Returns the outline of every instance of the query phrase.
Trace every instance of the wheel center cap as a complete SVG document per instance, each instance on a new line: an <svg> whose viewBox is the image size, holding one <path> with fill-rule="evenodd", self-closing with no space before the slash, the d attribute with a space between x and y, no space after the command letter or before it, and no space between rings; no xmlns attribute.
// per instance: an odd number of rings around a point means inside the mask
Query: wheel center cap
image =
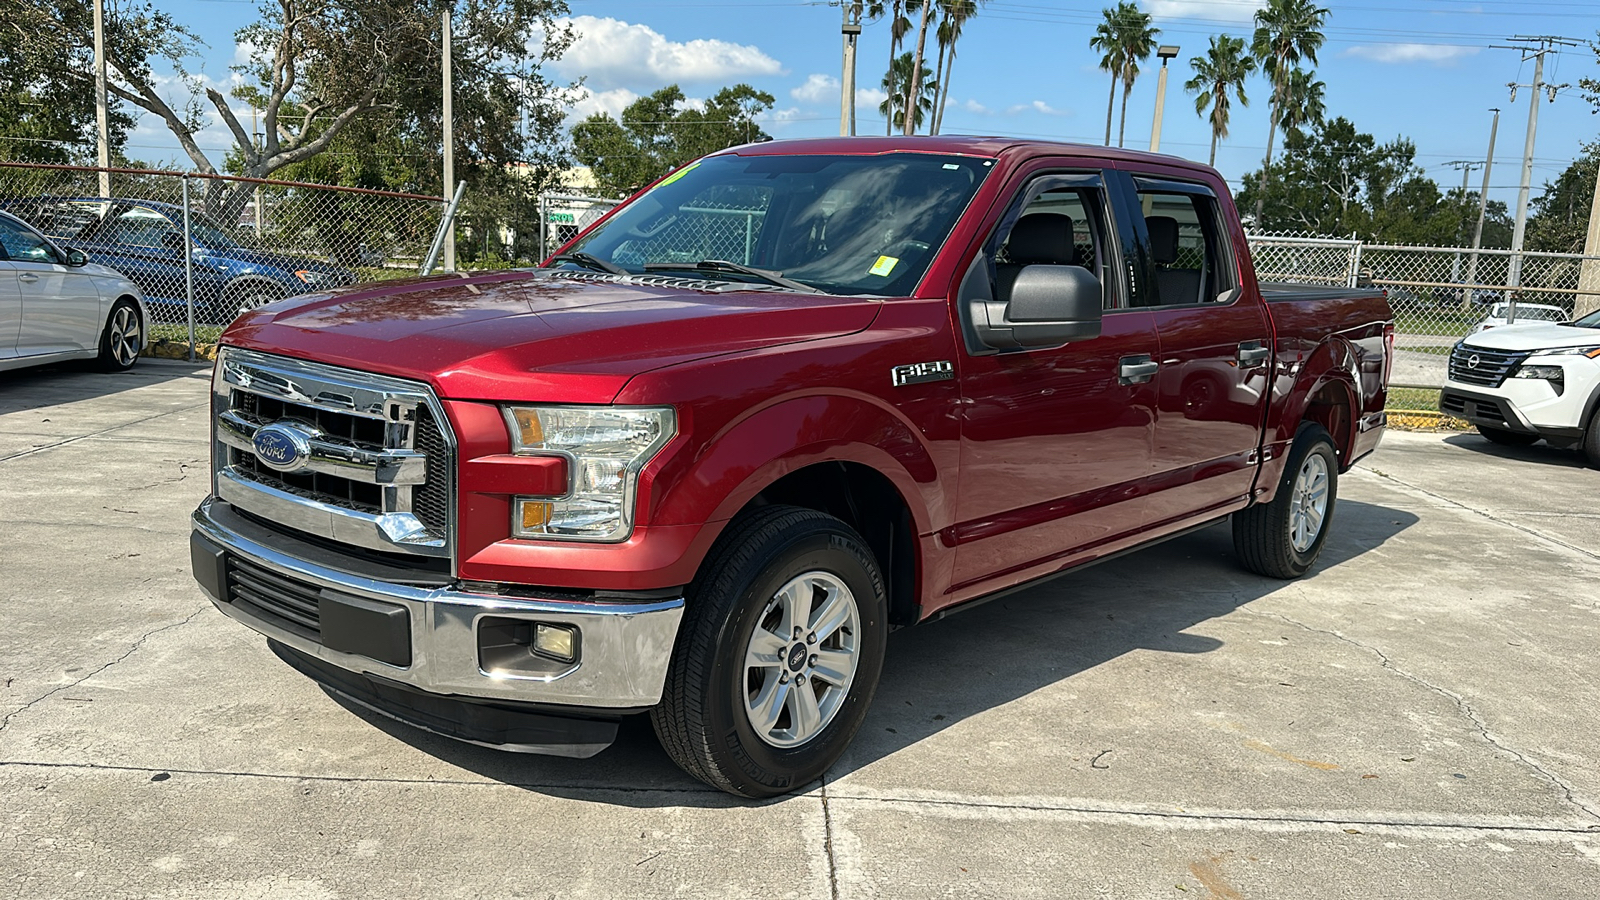
<svg viewBox="0 0 1600 900"><path fill-rule="evenodd" d="M808 655L806 645L802 643L796 643L791 647L787 657L787 666L792 671L798 672L803 668Z"/></svg>

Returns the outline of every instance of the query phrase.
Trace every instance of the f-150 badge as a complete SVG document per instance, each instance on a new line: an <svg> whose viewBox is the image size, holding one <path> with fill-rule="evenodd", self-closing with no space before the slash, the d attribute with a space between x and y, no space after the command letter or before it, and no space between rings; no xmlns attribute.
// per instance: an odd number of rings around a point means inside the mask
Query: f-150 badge
<svg viewBox="0 0 1600 900"><path fill-rule="evenodd" d="M950 380L954 379L953 364L949 361L940 360L896 366L891 371L892 384L896 387L924 383Z"/></svg>

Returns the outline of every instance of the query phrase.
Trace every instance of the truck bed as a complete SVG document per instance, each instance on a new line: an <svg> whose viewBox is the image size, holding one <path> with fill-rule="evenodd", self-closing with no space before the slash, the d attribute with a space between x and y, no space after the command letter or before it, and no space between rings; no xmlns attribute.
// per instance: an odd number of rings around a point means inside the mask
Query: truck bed
<svg viewBox="0 0 1600 900"><path fill-rule="evenodd" d="M1271 282L1264 281L1259 283L1259 288L1264 299L1269 302L1307 301L1339 299L1382 299L1387 296L1381 288L1354 288L1330 285L1326 286L1303 283L1275 281Z"/></svg>

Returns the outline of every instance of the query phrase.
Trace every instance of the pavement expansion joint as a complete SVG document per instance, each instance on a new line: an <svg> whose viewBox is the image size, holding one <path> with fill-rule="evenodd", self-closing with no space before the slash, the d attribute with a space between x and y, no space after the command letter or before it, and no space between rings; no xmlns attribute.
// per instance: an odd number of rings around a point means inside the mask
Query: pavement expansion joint
<svg viewBox="0 0 1600 900"><path fill-rule="evenodd" d="M1468 512L1505 527L1510 528L1581 555L1591 560L1600 561L1600 554L1540 531L1503 518L1485 510L1475 508L1445 496L1410 483L1391 474L1365 466L1356 466L1361 470L1386 481L1455 509Z"/></svg>
<svg viewBox="0 0 1600 900"><path fill-rule="evenodd" d="M125 660L141 649L147 640L155 635L187 625L197 616L212 607L208 603L177 622L168 623L145 633L135 640L130 648L120 656L66 684L59 685L0 718L0 731L4 730L15 717L27 711L36 705L63 691L69 690L106 671Z"/></svg>
<svg viewBox="0 0 1600 900"><path fill-rule="evenodd" d="M1463 695L1429 681L1399 666L1381 649L1350 637L1338 631L1314 627L1283 614L1246 608L1246 613L1276 619L1309 632L1328 636L1374 655L1380 662L1382 667L1409 681L1450 700L1488 744L1518 761L1525 767L1561 791L1566 801L1596 823L1600 823L1600 811L1577 795L1575 788L1566 780L1521 751L1507 744L1491 732L1487 722Z"/></svg>
<svg viewBox="0 0 1600 900"><path fill-rule="evenodd" d="M834 833L829 803L827 779L825 772L821 780L820 797L824 821L824 846L828 867L828 874L831 900L838 900L839 896L838 871L834 845Z"/></svg>

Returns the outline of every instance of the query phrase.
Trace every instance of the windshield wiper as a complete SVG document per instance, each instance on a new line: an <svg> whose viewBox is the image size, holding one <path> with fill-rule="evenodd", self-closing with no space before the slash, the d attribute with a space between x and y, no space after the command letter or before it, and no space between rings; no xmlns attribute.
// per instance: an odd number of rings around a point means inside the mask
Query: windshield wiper
<svg viewBox="0 0 1600 900"><path fill-rule="evenodd" d="M819 289L801 282L784 277L782 273L756 268L725 260L715 259L708 259L693 263L653 262L644 264L645 271L672 270L681 270L686 269L708 271L718 271L749 275L762 279L770 284L805 293L823 293Z"/></svg>
<svg viewBox="0 0 1600 900"><path fill-rule="evenodd" d="M615 275L631 275L629 271L611 262L582 251L576 251L552 256L550 262L573 262L583 267Z"/></svg>

